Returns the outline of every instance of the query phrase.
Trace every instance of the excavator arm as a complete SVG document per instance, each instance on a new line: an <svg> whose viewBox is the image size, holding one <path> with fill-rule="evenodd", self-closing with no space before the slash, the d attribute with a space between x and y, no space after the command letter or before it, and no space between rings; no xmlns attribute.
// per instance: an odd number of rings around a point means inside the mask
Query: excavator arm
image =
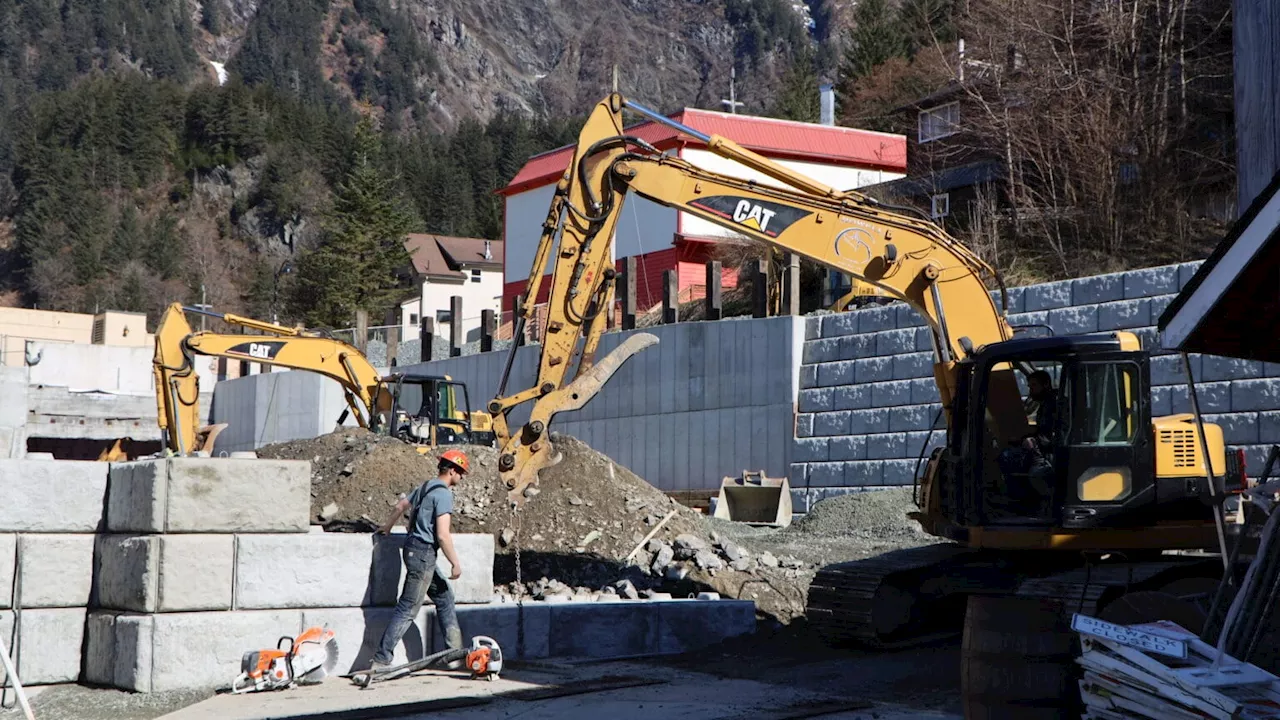
<svg viewBox="0 0 1280 720"><path fill-rule="evenodd" d="M199 381L193 358L198 355L228 358L315 372L337 381L342 386L349 409L362 427L368 427L375 414L391 410L392 398L384 389L379 373L356 348L336 339L306 333L302 330L229 314L207 313L232 325L254 329L267 335L222 334L192 330L184 312L202 312L176 303L169 306L158 327L153 365L159 424L169 452L184 455L211 448L219 428L201 428L199 407Z"/></svg>
<svg viewBox="0 0 1280 720"><path fill-rule="evenodd" d="M839 191L716 135L707 136L614 94L599 103L586 121L572 161L558 182L534 259L517 334L532 316L546 265L555 257L537 378L532 388L504 395L516 348L514 343L495 399L489 404L500 449L499 470L515 503L522 503L522 490L536 480L538 471L557 462L546 428L554 414L583 407L627 358L658 340L645 332L634 335L601 363L594 364L594 354L612 301L614 272L612 253L613 234L628 191L700 217L774 247L791 251L873 286L913 307L926 321L934 336L935 376L949 424L956 379L955 363L984 345L1012 338L1012 331L987 288L987 278L1004 290L997 272L931 222L894 210L858 193ZM624 107L704 142L710 151L773 180L776 185L704 170L682 159L665 154L637 137L627 137L621 117ZM507 415L514 407L533 400L529 421L515 434L508 430ZM569 383L564 382L577 352L578 374Z"/></svg>

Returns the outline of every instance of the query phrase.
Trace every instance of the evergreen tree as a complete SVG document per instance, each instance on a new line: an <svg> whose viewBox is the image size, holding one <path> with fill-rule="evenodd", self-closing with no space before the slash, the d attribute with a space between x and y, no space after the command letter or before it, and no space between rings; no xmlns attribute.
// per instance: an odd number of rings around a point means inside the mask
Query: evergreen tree
<svg viewBox="0 0 1280 720"><path fill-rule="evenodd" d="M902 27L888 5L887 0L860 0L854 12L854 27L850 35L850 45L845 54L841 70L846 81L852 82L869 74L872 69L893 57L904 54L906 48Z"/></svg>
<svg viewBox="0 0 1280 720"><path fill-rule="evenodd" d="M913 57L922 49L933 47L934 43L949 43L957 40L957 32L952 18L955 11L955 0L903 0L898 12L899 24L903 32L906 52Z"/></svg>
<svg viewBox="0 0 1280 720"><path fill-rule="evenodd" d="M794 54L793 60L784 77L781 89L769 113L773 117L805 122L818 122L820 118L820 98L814 52L806 45Z"/></svg>
<svg viewBox="0 0 1280 720"><path fill-rule="evenodd" d="M355 310L364 309L373 317L379 317L397 301L401 285L397 275L411 260L403 244L404 236L417 225L413 212L396 189L396 179L387 176L379 167L381 156L378 138L367 118L357 126L351 169L337 189L334 207L327 220L325 238L318 247L300 258L294 299L295 313L309 324L343 328L353 323Z"/></svg>

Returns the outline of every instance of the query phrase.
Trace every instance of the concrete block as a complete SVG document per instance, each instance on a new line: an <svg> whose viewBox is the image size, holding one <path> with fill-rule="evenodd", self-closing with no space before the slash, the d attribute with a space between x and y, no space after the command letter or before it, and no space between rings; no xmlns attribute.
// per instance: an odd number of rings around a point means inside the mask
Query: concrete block
<svg viewBox="0 0 1280 720"><path fill-rule="evenodd" d="M1155 327L1145 327L1143 328L1136 328L1131 330L1137 337L1140 343L1140 348L1145 350L1154 355L1165 354L1172 351L1163 349L1159 332Z"/></svg>
<svg viewBox="0 0 1280 720"><path fill-rule="evenodd" d="M916 335L915 350L922 352L933 352L933 331L931 327L917 328Z"/></svg>
<svg viewBox="0 0 1280 720"><path fill-rule="evenodd" d="M917 458L910 459L896 459L884 461L882 465L882 483L886 485L893 485L900 486L913 484L915 470Z"/></svg>
<svg viewBox="0 0 1280 720"><path fill-rule="evenodd" d="M148 533L307 532L309 528L310 502L310 462L239 458L169 458L112 464L107 512L108 530L114 533Z"/></svg>
<svg viewBox="0 0 1280 720"><path fill-rule="evenodd" d="M866 460L867 447L866 438L862 436L833 437L830 441L829 450L829 460L836 461Z"/></svg>
<svg viewBox="0 0 1280 720"><path fill-rule="evenodd" d="M1252 478L1258 478L1266 466L1267 459L1270 451L1270 445L1256 445L1243 448L1246 456L1247 474ZM1274 468L1272 477L1274 480Z"/></svg>
<svg viewBox="0 0 1280 720"><path fill-rule="evenodd" d="M1147 298L1107 303L1097 307L1098 317L1098 329L1102 331L1137 328L1151 325L1150 306L1151 300Z"/></svg>
<svg viewBox="0 0 1280 720"><path fill-rule="evenodd" d="M872 385L852 385L835 388L834 399L834 410L846 410L870 408L872 399Z"/></svg>
<svg viewBox="0 0 1280 720"><path fill-rule="evenodd" d="M81 674L82 648L86 626L86 608L67 608L23 609L18 629L20 658L16 669L24 686L31 686L79 682ZM12 653L15 617L11 610L0 612L0 635ZM0 664L0 683L7 682L7 674Z"/></svg>
<svg viewBox="0 0 1280 720"><path fill-rule="evenodd" d="M921 327L925 326L925 319L910 305L906 303L895 303L896 311L896 326L901 329Z"/></svg>
<svg viewBox="0 0 1280 720"><path fill-rule="evenodd" d="M910 404L911 386L910 381L880 382L872 387L872 406L877 407L893 407Z"/></svg>
<svg viewBox="0 0 1280 720"><path fill-rule="evenodd" d="M802 364L816 364L838 360L840 349L840 338L831 338L809 341L805 342L802 349Z"/></svg>
<svg viewBox="0 0 1280 720"><path fill-rule="evenodd" d="M931 376L926 379L920 379L911 381L911 404L940 403L940 396L935 379Z"/></svg>
<svg viewBox="0 0 1280 720"><path fill-rule="evenodd" d="M1280 377L1280 363L1264 363L1263 377Z"/></svg>
<svg viewBox="0 0 1280 720"><path fill-rule="evenodd" d="M538 602L526 602L522 604L508 602L483 605L464 606L457 608L457 616L464 643L469 643L471 636L485 635L496 640L503 651L505 657L533 659L551 657L550 643L552 632L552 609L567 606ZM429 652L438 652L446 647L442 633L434 622L434 608L427 607L425 611L432 630ZM597 602L573 607L593 607L607 604ZM561 628L557 631L573 633L573 629ZM523 646L520 636L523 629ZM649 603L629 603L635 605Z"/></svg>
<svg viewBox="0 0 1280 720"><path fill-rule="evenodd" d="M1200 361L1201 365L1200 374L1197 379L1206 382L1261 378L1263 373L1263 362L1257 361L1208 355L1203 355Z"/></svg>
<svg viewBox="0 0 1280 720"><path fill-rule="evenodd" d="M889 381L893 379L893 357L875 357L855 361L856 366L855 375L856 381L861 384Z"/></svg>
<svg viewBox="0 0 1280 720"><path fill-rule="evenodd" d="M790 483L793 487L807 482L808 474L808 465L805 463L792 463L788 472L788 478Z"/></svg>
<svg viewBox="0 0 1280 720"><path fill-rule="evenodd" d="M1160 318L1172 302L1174 295L1164 295L1151 298L1151 307L1152 323L1157 325Z"/></svg>
<svg viewBox="0 0 1280 720"><path fill-rule="evenodd" d="M906 433L887 433L866 436L867 446L867 459L874 460L904 457L906 450Z"/></svg>
<svg viewBox="0 0 1280 720"><path fill-rule="evenodd" d="M0 610L11 607L12 592L14 585L16 565L17 534L0 534Z"/></svg>
<svg viewBox="0 0 1280 720"><path fill-rule="evenodd" d="M1156 387L1152 389L1152 413L1154 417L1158 417L1168 415L1172 413L1172 387Z"/></svg>
<svg viewBox="0 0 1280 720"><path fill-rule="evenodd" d="M1095 332L1098 330L1098 311L1096 306L1084 306L1055 309L1049 311L1049 324L1056 334L1061 335L1079 334Z"/></svg>
<svg viewBox="0 0 1280 720"><path fill-rule="evenodd" d="M819 339L822 337L821 330L822 318L818 316L805 318L805 341Z"/></svg>
<svg viewBox="0 0 1280 720"><path fill-rule="evenodd" d="M853 384L855 380L855 361L839 361L818 365L818 386L823 387L829 387Z"/></svg>
<svg viewBox="0 0 1280 720"><path fill-rule="evenodd" d="M920 458L922 446L924 447L924 456L926 460L934 449L946 445L946 434L944 430L913 432L908 433L906 453L909 458Z"/></svg>
<svg viewBox="0 0 1280 720"><path fill-rule="evenodd" d="M915 328L908 329L887 331L876 334L876 354L882 356L913 352L915 341Z"/></svg>
<svg viewBox="0 0 1280 720"><path fill-rule="evenodd" d="M931 426L934 412L932 407L925 405L913 405L909 406L897 407L890 409L889 418L889 430L893 432L915 431L926 430Z"/></svg>
<svg viewBox="0 0 1280 720"><path fill-rule="evenodd" d="M870 408L862 410L855 410L850 413L850 435L863 435L888 432L890 428L889 421L890 408Z"/></svg>
<svg viewBox="0 0 1280 720"><path fill-rule="evenodd" d="M1248 411L1261 411L1280 410L1280 380L1274 379L1257 379L1249 380L1235 381L1231 383L1231 410L1235 412Z"/></svg>
<svg viewBox="0 0 1280 720"><path fill-rule="evenodd" d="M21 427L26 424L30 407L27 378L25 368L6 366L4 372L0 372L0 427L13 428Z"/></svg>
<svg viewBox="0 0 1280 720"><path fill-rule="evenodd" d="M1192 261L1194 262L1183 263L1178 266L1178 286L1180 291L1187 286L1203 264L1203 261Z"/></svg>
<svg viewBox="0 0 1280 720"><path fill-rule="evenodd" d="M1180 385L1186 385L1186 372L1180 355L1167 355L1150 358L1151 385L1155 386ZM1187 358L1197 381L1200 381L1199 363L1195 358Z"/></svg>
<svg viewBox="0 0 1280 720"><path fill-rule="evenodd" d="M851 311L824 316L822 324L822 338L836 338L842 336L855 334L859 332L859 312Z"/></svg>
<svg viewBox="0 0 1280 720"><path fill-rule="evenodd" d="M833 410L833 388L815 388L800 391L798 410L803 413L823 412Z"/></svg>
<svg viewBox="0 0 1280 720"><path fill-rule="evenodd" d="M830 440L824 436L820 438L801 438L793 441L792 456L792 462L823 462L831 459L829 448Z"/></svg>
<svg viewBox="0 0 1280 720"><path fill-rule="evenodd" d="M838 486L843 482L844 472L844 462L822 462L808 464L808 483L813 486Z"/></svg>
<svg viewBox="0 0 1280 720"><path fill-rule="evenodd" d="M860 487L881 485L883 475L883 461L875 460L848 462L844 464L844 486L849 487Z"/></svg>
<svg viewBox="0 0 1280 720"><path fill-rule="evenodd" d="M343 674L368 668L394 612L393 607L366 607L362 608L327 608L302 610L302 629L316 626L333 629L337 637L339 652L337 672ZM437 634L429 598L395 647L392 663L397 664L420 659L426 655ZM464 628L464 642L470 639ZM506 652L506 646L499 640L500 647Z"/></svg>
<svg viewBox="0 0 1280 720"><path fill-rule="evenodd" d="M933 377L933 365L934 357L932 352L918 352L899 355L894 358L893 374L892 379L897 380L908 380Z"/></svg>
<svg viewBox="0 0 1280 720"><path fill-rule="evenodd" d="M1026 287L1025 293L1025 312L1033 313L1054 308L1069 307L1072 302L1072 281L1062 281Z"/></svg>
<svg viewBox="0 0 1280 720"><path fill-rule="evenodd" d="M1259 413L1240 413L1210 414L1206 413L1203 418L1206 424L1216 424L1222 427L1224 442L1229 445L1259 444L1260 430Z"/></svg>
<svg viewBox="0 0 1280 720"><path fill-rule="evenodd" d="M1232 411L1230 382L1217 382L1215 383L1198 383L1196 387L1197 399L1202 413L1223 413Z"/></svg>
<svg viewBox="0 0 1280 720"><path fill-rule="evenodd" d="M755 632L755 605L753 601L733 600L702 601L689 599L665 601L627 601L557 604L549 606L550 618L548 653L550 657L620 658L642 654L672 654L688 652L719 643L729 638Z"/></svg>
<svg viewBox="0 0 1280 720"><path fill-rule="evenodd" d="M84 607L89 604L94 572L94 534L65 535L25 534L18 537L18 551L21 557L21 608L41 608ZM8 586L0 586L0 594L7 594Z"/></svg>
<svg viewBox="0 0 1280 720"><path fill-rule="evenodd" d="M90 533L98 531L102 523L107 486L108 463L89 461L8 459L0 461L0 511L0 532L49 533Z"/></svg>
<svg viewBox="0 0 1280 720"><path fill-rule="evenodd" d="M815 416L814 433L817 437L844 435L850 434L850 411L835 411L837 412L820 413Z"/></svg>
<svg viewBox="0 0 1280 720"><path fill-rule="evenodd" d="M800 369L800 388L807 389L817 387L817 371L819 366L815 365L803 365Z"/></svg>
<svg viewBox="0 0 1280 720"><path fill-rule="evenodd" d="M1267 412L1261 412L1257 414L1258 420L1258 428L1259 438L1258 442L1265 444L1280 444L1280 412L1272 411ZM0 575L0 581L3 581L3 575ZM1258 468L1251 468L1251 470L1261 470Z"/></svg>
<svg viewBox="0 0 1280 720"><path fill-rule="evenodd" d="M148 613L231 609L233 598L235 551L236 536L230 535L105 535L98 538L99 567L97 594L102 608Z"/></svg>
<svg viewBox="0 0 1280 720"><path fill-rule="evenodd" d="M1176 265L1165 266L1131 271L1124 273L1124 283L1125 299L1131 299L1145 297L1151 297L1168 294L1176 294L1178 290L1178 278L1179 272Z"/></svg>
<svg viewBox="0 0 1280 720"><path fill-rule="evenodd" d="M493 572L495 553L494 537L487 533L454 533L455 550L463 567L463 572L460 578L447 581L452 588L456 604L473 604L489 602L492 598L494 585ZM437 558L437 568L447 579L452 572L452 566L441 550Z"/></svg>
<svg viewBox="0 0 1280 720"><path fill-rule="evenodd" d="M1123 274L1114 273L1103 275L1076 279L1072 281L1072 304L1077 306L1104 303L1124 299L1124 291Z"/></svg>
<svg viewBox="0 0 1280 720"><path fill-rule="evenodd" d="M865 333L881 332L895 329L896 323L897 309L891 305L860 309L853 312L859 316L858 323L858 332Z"/></svg>
<svg viewBox="0 0 1280 720"><path fill-rule="evenodd" d="M796 425L796 436L802 438L813 437L814 417L812 414L801 414L797 416Z"/></svg>
<svg viewBox="0 0 1280 720"><path fill-rule="evenodd" d="M848 335L840 338L840 359L851 360L873 357L876 353L876 337L873 333L868 335Z"/></svg>

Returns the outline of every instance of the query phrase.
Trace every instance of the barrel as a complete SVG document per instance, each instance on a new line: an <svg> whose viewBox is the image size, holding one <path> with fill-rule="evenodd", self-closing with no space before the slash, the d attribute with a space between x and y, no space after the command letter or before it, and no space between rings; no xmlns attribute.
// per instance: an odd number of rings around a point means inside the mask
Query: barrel
<svg viewBox="0 0 1280 720"><path fill-rule="evenodd" d="M974 595L969 597L961 648L961 685L965 720L1039 720L1079 718L1082 709L1078 683L1081 673L1075 659L1078 655L1076 638L1069 624L1069 614L1064 614L1061 602L1049 599Z"/></svg>

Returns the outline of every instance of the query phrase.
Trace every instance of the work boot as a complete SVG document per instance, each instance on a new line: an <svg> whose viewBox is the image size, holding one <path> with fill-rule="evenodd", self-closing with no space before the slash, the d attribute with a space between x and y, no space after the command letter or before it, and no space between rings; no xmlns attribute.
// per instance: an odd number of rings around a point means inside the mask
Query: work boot
<svg viewBox="0 0 1280 720"><path fill-rule="evenodd" d="M453 649L460 649L463 647L460 627L455 625L447 629L446 634L446 643L448 648ZM464 664L462 658L451 662L447 666L449 670L457 670L462 668Z"/></svg>

